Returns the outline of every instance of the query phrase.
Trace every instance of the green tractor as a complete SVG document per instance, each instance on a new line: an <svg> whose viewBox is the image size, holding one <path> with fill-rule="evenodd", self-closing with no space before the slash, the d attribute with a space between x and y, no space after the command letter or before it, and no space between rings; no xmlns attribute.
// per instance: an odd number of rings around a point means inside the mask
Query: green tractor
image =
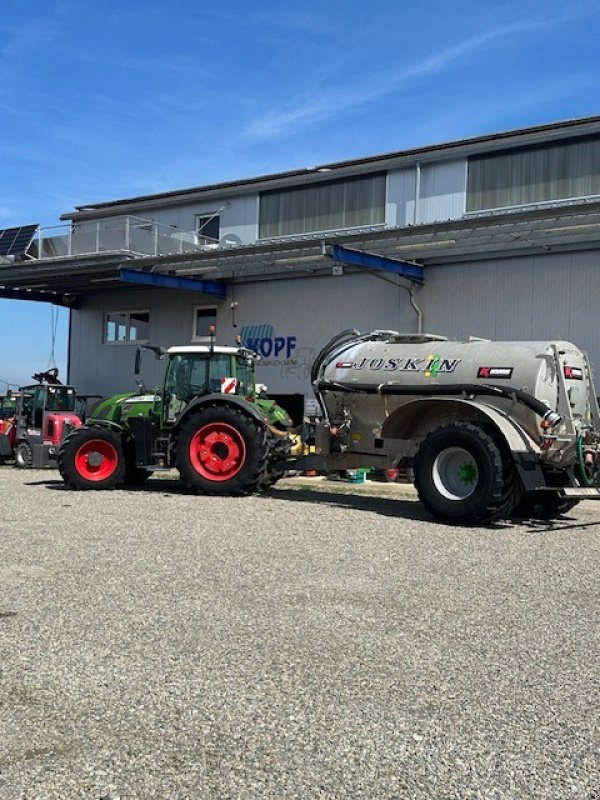
<svg viewBox="0 0 600 800"><path fill-rule="evenodd" d="M215 346L211 339L211 345L173 347L166 351L161 348L146 346L160 358L167 357L163 386L149 394L140 382L138 392L114 395L100 402L82 427L73 429L63 440L58 457L58 467L63 480L72 490L104 489L141 483L154 472L176 467L187 488L202 494L242 495L267 488L283 475L285 459L289 456L291 441L286 432L292 423L284 409L258 391L255 382L255 353L243 347ZM135 373L140 373L141 353L137 350Z"/></svg>

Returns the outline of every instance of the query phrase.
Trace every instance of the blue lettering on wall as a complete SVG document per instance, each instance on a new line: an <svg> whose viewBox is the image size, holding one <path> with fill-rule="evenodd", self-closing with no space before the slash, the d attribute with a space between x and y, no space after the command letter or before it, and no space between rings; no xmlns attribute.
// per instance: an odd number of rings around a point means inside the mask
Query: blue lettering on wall
<svg viewBox="0 0 600 800"><path fill-rule="evenodd" d="M297 344L297 336L274 336L275 331L272 325L252 325L250 326L243 326L240 333L244 346L265 358L278 358L287 359L291 358Z"/></svg>

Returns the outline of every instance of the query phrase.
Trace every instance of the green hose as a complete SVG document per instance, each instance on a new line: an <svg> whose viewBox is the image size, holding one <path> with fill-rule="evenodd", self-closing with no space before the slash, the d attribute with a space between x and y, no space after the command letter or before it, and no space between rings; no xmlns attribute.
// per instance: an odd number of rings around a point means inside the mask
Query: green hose
<svg viewBox="0 0 600 800"><path fill-rule="evenodd" d="M577 464L578 470L578 476L585 486L593 486L597 484L597 476L595 468L592 476L589 475L586 469L585 462L582 436L579 434L576 441Z"/></svg>

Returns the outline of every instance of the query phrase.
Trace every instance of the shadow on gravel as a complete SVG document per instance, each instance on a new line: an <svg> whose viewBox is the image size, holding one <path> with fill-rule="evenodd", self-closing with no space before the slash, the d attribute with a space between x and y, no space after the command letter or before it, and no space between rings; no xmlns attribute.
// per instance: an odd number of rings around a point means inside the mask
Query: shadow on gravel
<svg viewBox="0 0 600 800"><path fill-rule="evenodd" d="M161 493L165 495L170 495L174 494L187 495L193 494L185 486L182 482L178 480L151 479L139 485L118 486L113 489L107 490L103 490L101 494L109 494L114 491L119 492L152 493L156 494ZM79 495L78 491L69 489L61 479L50 479L48 480L34 481L25 483L26 486L44 486L50 490L72 492Z"/></svg>
<svg viewBox="0 0 600 800"><path fill-rule="evenodd" d="M492 531L512 530L516 527L525 528L527 533L540 533L592 528L600 524L595 522L582 523L572 516L564 516L549 520L518 518L474 526L461 526L456 523L446 523L432 518L418 501L401 498L386 498L377 496L308 489L275 489L263 493L262 497L314 504L321 504L379 514L384 516L409 519L415 521L433 522L438 525L450 528L460 527L466 530L471 527L479 530L483 528ZM161 494L165 496L193 495L180 480L151 479L137 486L117 486L114 491L124 491L145 494ZM50 490L71 492L60 478L27 482L25 486L44 486Z"/></svg>
<svg viewBox="0 0 600 800"><path fill-rule="evenodd" d="M353 494L306 489L273 489L264 495L276 499L315 504L323 504L379 514L392 517L400 517L420 521L432 521L430 517L420 503L402 498L395 499Z"/></svg>

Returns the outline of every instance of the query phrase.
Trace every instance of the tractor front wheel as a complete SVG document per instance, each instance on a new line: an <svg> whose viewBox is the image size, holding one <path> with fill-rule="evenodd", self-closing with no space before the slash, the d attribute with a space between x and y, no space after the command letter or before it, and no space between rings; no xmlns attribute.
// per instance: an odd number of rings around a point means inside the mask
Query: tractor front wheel
<svg viewBox="0 0 600 800"><path fill-rule="evenodd" d="M22 442L17 445L14 454L16 468L24 469L31 468L33 464L33 453L32 448L28 442Z"/></svg>
<svg viewBox="0 0 600 800"><path fill-rule="evenodd" d="M188 488L201 494L244 495L258 490L265 472L269 451L266 427L234 407L211 405L192 415L184 421L177 436L176 453L176 464L182 479Z"/></svg>
<svg viewBox="0 0 600 800"><path fill-rule="evenodd" d="M58 469L67 486L76 490L96 490L111 489L125 480L125 462L121 438L113 431L97 427L79 427L68 434L61 446L58 458Z"/></svg>

